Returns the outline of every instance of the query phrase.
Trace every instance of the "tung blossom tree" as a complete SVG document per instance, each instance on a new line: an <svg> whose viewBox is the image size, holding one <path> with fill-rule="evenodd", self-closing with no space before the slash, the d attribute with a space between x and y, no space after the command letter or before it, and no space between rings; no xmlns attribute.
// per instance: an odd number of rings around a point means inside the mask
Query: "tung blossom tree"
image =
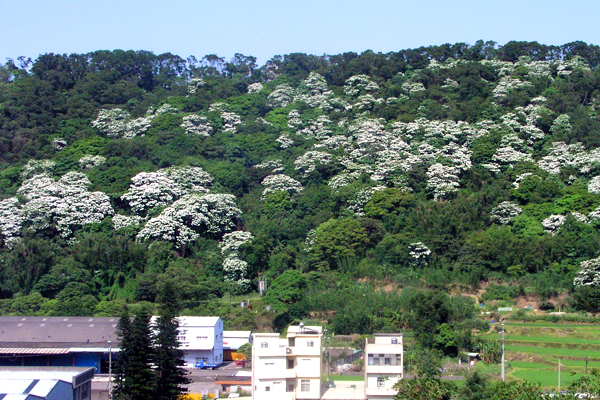
<svg viewBox="0 0 600 400"><path fill-rule="evenodd" d="M168 207L157 217L150 219L136 237L141 241L160 240L174 242L177 247L181 247L195 240L201 235L215 236L233 230L241 218L242 213L235 203L235 196L228 194L206 194L192 193L184 196Z"/></svg>
<svg viewBox="0 0 600 400"><path fill-rule="evenodd" d="M263 187L262 200L269 194L279 191L284 191L290 194L298 193L303 190L301 183L294 179L288 176L281 174L274 175L270 175L264 178L262 182Z"/></svg>
<svg viewBox="0 0 600 400"><path fill-rule="evenodd" d="M90 181L84 174L77 172L68 172L58 181L46 174L35 175L23 182L17 193L26 199L22 207L24 220L29 224L30 229L37 231L54 227L63 238L70 238L76 229L87 224L100 222L107 216L114 214L108 196L100 192L92 192L88 190L91 185Z"/></svg>
<svg viewBox="0 0 600 400"><path fill-rule="evenodd" d="M600 285L600 258L593 259L587 260L580 263L581 269L578 273L573 282L574 286L596 286Z"/></svg>
<svg viewBox="0 0 600 400"><path fill-rule="evenodd" d="M490 218L492 222L497 222L505 225L510 223L514 218L522 213L523 209L516 204L512 202L508 201L504 201L499 204L495 207L492 210Z"/></svg>
<svg viewBox="0 0 600 400"><path fill-rule="evenodd" d="M3 244L7 247L12 247L19 239L23 223L25 219L23 211L17 198L13 197L0 201L0 237L1 239L0 244Z"/></svg>
<svg viewBox="0 0 600 400"><path fill-rule="evenodd" d="M435 201L446 197L451 193L458 191L458 187L460 186L458 174L459 172L458 168L447 166L437 163L428 168L427 172L428 180L427 187L433 195Z"/></svg>
<svg viewBox="0 0 600 400"><path fill-rule="evenodd" d="M187 135L192 136L198 136L207 137L211 135L213 129L206 117L194 114L183 116L181 126L185 131Z"/></svg>
<svg viewBox="0 0 600 400"><path fill-rule="evenodd" d="M236 286L236 291L243 292L247 292L250 288L250 281L247 275L247 262L246 262L240 258L240 250L241 246L252 241L254 236L249 232L239 231L235 231L224 234L222 242L218 245L224 258L223 265L223 269L226 281L230 282Z"/></svg>
<svg viewBox="0 0 600 400"><path fill-rule="evenodd" d="M201 167L171 167L154 172L143 172L138 174L131 179L132 182L128 192L121 196L122 199L128 202L133 212L139 215L144 215L153 208L165 206L171 204L186 193L193 192L198 192L205 193L212 184L212 178Z"/></svg>

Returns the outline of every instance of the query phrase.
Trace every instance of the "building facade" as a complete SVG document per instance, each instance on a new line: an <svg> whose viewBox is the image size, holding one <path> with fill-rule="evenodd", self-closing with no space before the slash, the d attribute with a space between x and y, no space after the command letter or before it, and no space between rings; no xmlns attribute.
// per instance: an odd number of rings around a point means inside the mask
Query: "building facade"
<svg viewBox="0 0 600 400"><path fill-rule="evenodd" d="M184 359L186 366L192 368L198 362L203 361L208 364L214 364L218 365L224 362L223 353L223 321L218 317L193 317L185 316L179 318L178 339L180 343L180 349L185 352Z"/></svg>
<svg viewBox="0 0 600 400"><path fill-rule="evenodd" d="M392 400L397 393L393 386L401 379L403 379L403 342L401 333L393 333L389 334L375 334L374 337L367 338L364 352L365 356L365 399Z"/></svg>
<svg viewBox="0 0 600 400"><path fill-rule="evenodd" d="M322 337L322 328L318 326L289 326L285 340L278 333L257 333L253 335L252 374L253 400L286 400L319 399L321 395Z"/></svg>
<svg viewBox="0 0 600 400"><path fill-rule="evenodd" d="M120 344L116 329L119 317L25 317L3 316L0 320L0 366L20 366L93 367L98 374L108 374L109 354L117 358ZM223 361L223 321L218 317L179 317L178 338L180 342L180 347L185 353L184 359L187 367L192 368L196 362L203 360L207 363L220 365Z"/></svg>
<svg viewBox="0 0 600 400"><path fill-rule="evenodd" d="M239 359L244 357L237 353L237 351L243 344L251 343L252 339L252 335L251 331L224 331L223 334L224 338L223 343L223 354L225 361L231 361Z"/></svg>

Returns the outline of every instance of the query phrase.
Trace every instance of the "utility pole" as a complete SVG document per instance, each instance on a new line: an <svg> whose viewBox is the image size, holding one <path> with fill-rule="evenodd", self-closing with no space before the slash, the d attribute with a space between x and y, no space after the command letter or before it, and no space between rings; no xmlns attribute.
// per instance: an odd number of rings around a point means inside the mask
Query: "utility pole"
<svg viewBox="0 0 600 400"><path fill-rule="evenodd" d="M329 381L329 372L330 368L329 361L329 350L327 344L327 336L328 332L327 327L325 327L324 332L325 347L326 359L326 379L328 383Z"/></svg>
<svg viewBox="0 0 600 400"><path fill-rule="evenodd" d="M501 369L501 373L502 381L505 382L505 340L504 333L505 335L504 327L504 323L502 318L501 323L501 330L502 340L501 338L502 346L502 352Z"/></svg>
<svg viewBox="0 0 600 400"><path fill-rule="evenodd" d="M586 364L585 373L586 377L588 374L588 362L589 358L587 355L585 359Z"/></svg>
<svg viewBox="0 0 600 400"><path fill-rule="evenodd" d="M108 398L111 399L112 397L112 344L111 335L109 335L109 342L108 340L109 348L109 372L108 391Z"/></svg>
<svg viewBox="0 0 600 400"><path fill-rule="evenodd" d="M560 357L558 360L558 392L560 395L561 389L561 368Z"/></svg>

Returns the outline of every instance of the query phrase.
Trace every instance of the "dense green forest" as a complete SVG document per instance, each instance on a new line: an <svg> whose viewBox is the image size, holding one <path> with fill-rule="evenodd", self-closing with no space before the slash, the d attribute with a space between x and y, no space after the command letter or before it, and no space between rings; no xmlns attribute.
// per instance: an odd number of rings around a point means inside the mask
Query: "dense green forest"
<svg viewBox="0 0 600 400"><path fill-rule="evenodd" d="M326 318L337 333L358 333L419 327L414 335L426 346L453 352L471 339L447 331L476 326L474 300L453 295L470 292L480 301L509 300L525 294L537 297L545 306L597 311L600 303L599 281L600 213L600 47L579 42L552 47L533 42L479 43L424 47L383 54L370 51L319 56L298 53L274 57L259 67L254 57L237 54L229 61L212 54L199 59L140 51L98 51L86 54L44 54L35 59L10 60L0 67L0 307L2 313L30 315L119 315L126 304L153 304L165 282L174 282L189 314L221 314L230 329L264 327L264 320L278 328L297 318ZM269 288L253 309L235 307L220 299L256 293L260 277ZM423 314L436 324L427 330Z"/></svg>

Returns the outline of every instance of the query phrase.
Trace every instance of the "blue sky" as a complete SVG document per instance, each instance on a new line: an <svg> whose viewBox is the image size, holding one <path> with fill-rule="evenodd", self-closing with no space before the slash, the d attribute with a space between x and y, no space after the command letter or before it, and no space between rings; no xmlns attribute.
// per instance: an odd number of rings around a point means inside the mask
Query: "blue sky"
<svg viewBox="0 0 600 400"><path fill-rule="evenodd" d="M501 45L511 40L537 41L546 44L562 44L577 40L600 45L600 5L600 1L510 0L495 1L479 0L412 0L362 0L302 0L257 0L253 1L233 0L161 0L22 0L16 1L4 0L0 14L0 62L23 55L34 59L44 53L84 53L96 50L148 50L157 53L169 52L185 57L193 54L198 58L208 54L217 54L228 59L236 52L257 57L261 65L274 55L300 52L319 55L340 53L348 51L361 52L369 49L379 53L423 46L462 42L472 44L479 39L496 41Z"/></svg>

